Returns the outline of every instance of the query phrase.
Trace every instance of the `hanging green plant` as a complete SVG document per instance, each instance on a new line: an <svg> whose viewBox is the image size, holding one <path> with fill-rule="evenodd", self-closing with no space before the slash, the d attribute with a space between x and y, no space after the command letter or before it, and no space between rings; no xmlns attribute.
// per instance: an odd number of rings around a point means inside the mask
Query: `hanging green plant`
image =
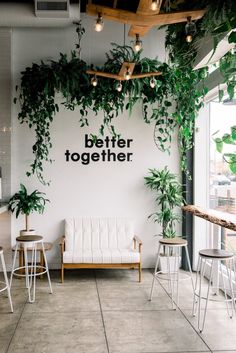
<svg viewBox="0 0 236 353"><path fill-rule="evenodd" d="M212 38L213 46L212 57L220 40L229 32L228 43L236 43L236 4L234 0L208 0L195 3L197 6L206 8L205 14L201 20L195 22L196 28L196 32L193 36L190 42L186 42L186 33L185 28L186 24L174 24L167 27L165 44L169 52L170 63L173 67L177 67L184 74L180 79L182 88L181 89L180 99L176 98L180 105L187 103L189 112L187 121L184 117L179 127L180 152L183 145L183 154L181 159L182 169L185 169L186 161L185 157L186 155L185 150L193 148L194 122L199 110L203 105L202 97L206 94L206 89L202 86L202 93L197 97L199 93L194 89L190 89L190 95L183 89L191 86L191 82L187 77L198 75L202 76L203 83L207 73L203 71L193 70L194 63L202 38L208 35ZM219 66L221 72L224 78L224 83L226 83L228 95L231 101L235 96L236 76L236 53L233 49L220 59ZM176 10L188 10L190 6L188 2L181 2L177 4ZM231 166L231 170L234 169L233 157L232 155L226 159ZM219 88L219 100L221 101L224 95L224 91ZM218 138L218 148L225 140L221 138ZM183 82L186 81L186 86Z"/></svg>
<svg viewBox="0 0 236 353"><path fill-rule="evenodd" d="M196 72L172 68L166 64L162 64L155 59L141 58L140 52L136 53L132 47L113 44L113 48L107 55L107 60L102 68L95 68L98 70L113 73L118 73L123 61L136 62L134 73L141 73L161 71L162 75L155 82L154 88L150 88L150 78L146 78L123 81L122 91L118 95L115 86L118 82L99 77L99 84L95 87L91 86L89 77L86 73L87 64L77 57L76 52L72 52L70 61L66 55L61 54L58 62L52 61L48 64L33 64L31 68L26 68L22 75L19 99L21 106L21 110L18 116L20 123L27 123L29 127L35 129L36 141L33 147L34 160L27 175L36 174L41 182L45 183L43 176L43 163L47 161L52 162L49 156L49 151L52 146L50 134L50 125L55 115L59 110L59 106L55 100L55 93L60 92L63 99L62 103L67 109L72 110L79 106L81 116L80 121L81 127L89 125L88 114L90 110L97 115L100 110L105 114L99 131L102 136L106 128L114 135L118 134L113 121L124 109L128 109L131 113L134 106L137 102L142 102L144 122L149 123L154 122L155 127L154 140L159 149L163 151L169 151L174 130L177 126L179 130L179 143L182 160L182 169L186 171L185 154L192 147L191 138L193 131L193 122L202 104L201 97L205 94L205 90L200 90L196 87L202 78L201 71ZM151 110L147 109L151 105Z"/></svg>
<svg viewBox="0 0 236 353"><path fill-rule="evenodd" d="M224 78L224 83L226 83L227 87L227 91L230 101L234 98L235 94L236 80L236 53L233 49L232 51L227 53L224 57L220 59L219 63L219 67L222 74ZM219 101L221 101L224 95L224 91L220 89L219 92Z"/></svg>
<svg viewBox="0 0 236 353"><path fill-rule="evenodd" d="M33 64L31 68L28 67L22 72L20 92L18 97L21 108L18 118L21 124L26 123L29 127L35 129L36 140L32 148L34 156L34 160L31 166L31 171L27 172L27 175L36 174L39 180L45 184L43 176L43 163L46 161L52 162L49 156L49 151L52 146L50 131L50 126L53 120L54 115L59 111L59 107L55 100L55 96L57 92L61 93L64 100L62 104L68 109L74 110L75 107L87 93L89 82L88 78L85 72L87 67L85 62L76 57L76 53L72 52L70 62L65 54L60 54L60 58L58 62L52 61L48 64L41 62L41 64ZM18 100L15 97L15 102Z"/></svg>
<svg viewBox="0 0 236 353"><path fill-rule="evenodd" d="M231 0L222 17L219 13L219 9L224 1L220 0L221 5L208 1L208 9L203 19L197 22L197 34L193 36L193 40L190 44L185 41L185 24L172 25L167 27L166 43L170 56L170 61L169 65L150 58L141 58L142 51L135 52L132 47L112 44L112 48L107 55L107 59L103 67L96 67L97 70L118 74L123 61L135 62L134 73L144 73L161 70L162 74L151 88L150 84L150 78L145 78L123 81L121 92L116 91L117 81L101 77L96 88L90 84L90 77L86 74L87 69L93 69L93 65L89 68L86 63L80 59L81 48L80 43L84 30L80 23L76 23L79 43L76 45L77 51L72 51L70 58L61 53L58 61L52 61L48 63L34 64L22 71L21 84L18 97L21 106L21 110L18 116L20 123L26 123L30 128L35 130L36 140L33 146L34 160L27 175L36 174L42 183L46 183L43 176L44 162L52 162L49 152L52 145L50 133L50 126L56 114L59 110L59 106L55 98L56 93L60 93L62 97L62 103L67 109L72 110L79 108L80 116L80 126L89 125L89 111L92 111L96 116L101 110L104 115L99 132L102 136L106 128L111 133L119 138L119 132L115 128L114 119L126 109L131 113L134 106L137 102L142 103L143 120L149 124L154 124L154 140L159 150L170 152L171 143L174 132L177 128L182 170L188 174L186 159L186 154L193 146L193 137L195 121L203 104L203 99L208 90L203 85L208 69L192 70L193 63L196 56L199 40L204 34L213 31L213 23L218 27L217 37L224 28L220 25L224 23L234 5ZM235 67L235 54L232 58L228 53L221 61L221 69L224 74L230 97L233 97L235 85L235 77L231 70ZM205 18L209 18L213 14L212 18L208 29ZM230 16L230 29L234 22L234 16ZM231 33L229 40L234 41L236 36ZM178 2L177 7L188 6Z"/></svg>

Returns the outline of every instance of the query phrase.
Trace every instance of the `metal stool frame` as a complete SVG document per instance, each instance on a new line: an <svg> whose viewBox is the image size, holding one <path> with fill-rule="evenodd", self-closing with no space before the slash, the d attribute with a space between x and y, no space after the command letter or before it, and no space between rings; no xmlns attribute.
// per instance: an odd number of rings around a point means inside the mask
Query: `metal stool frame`
<svg viewBox="0 0 236 353"><path fill-rule="evenodd" d="M151 301L152 299L155 281L156 279L160 283L160 274L163 272L157 270L160 260L160 255L162 246L167 248L167 263L168 271L166 280L168 281L169 285L172 307L173 310L176 310L179 305L179 281L181 280L179 274L179 264L177 264L177 260L181 255L181 249L184 248L185 250L188 267L190 274L188 276L191 280L193 290L194 292L194 283L192 275L192 271L190 261L187 244L188 245L187 241L183 244L166 244L160 240L157 254L157 258L155 268L153 275L152 285L149 300ZM174 269L177 269L177 271L171 271L170 264L170 250L175 251L175 258ZM176 284L176 301L175 298L175 282Z"/></svg>
<svg viewBox="0 0 236 353"><path fill-rule="evenodd" d="M2 281L0 281L0 283L4 284L4 287L0 289L0 292L7 290L8 297L11 311L13 314L13 308L11 296L10 289L10 287L7 274L5 262L3 251L3 250L0 246L0 255L2 266L4 277L4 282Z"/></svg>
<svg viewBox="0 0 236 353"><path fill-rule="evenodd" d="M234 277L236 281L234 262L234 256L221 257L217 258L206 256L199 254L196 276L194 291L192 315L195 316L198 308L198 330L202 333L205 327L206 315L209 299L210 301L225 302L226 304L227 312L230 318L232 318L235 310L235 300L233 286L232 276L232 272L234 272ZM211 284L212 282L213 268L214 262L219 262L220 271L220 275L222 280L223 287L221 288L224 293L225 299L215 299L209 298ZM202 291L202 281L205 275L206 262L209 261L210 265L210 275L207 288L207 292L206 296L203 296ZM229 286L230 295L231 299L228 298L222 266L222 261L225 261L227 277ZM202 299L206 300L203 318L201 325L201 305ZM229 307L229 303L231 303L231 313ZM198 279L199 281L199 289L198 286Z"/></svg>
<svg viewBox="0 0 236 353"><path fill-rule="evenodd" d="M21 240L21 237L16 238L16 245L13 262L12 270L10 280L10 288L12 284L13 275L20 277L25 277L26 283L26 287L28 291L28 297L30 303L34 303L36 297L35 292L36 294L36 277L42 275L46 273L47 274L49 289L51 294L53 293L51 283L46 255L44 246L43 241L43 237L39 236L33 236L39 238L38 240L28 241ZM23 246L24 251L25 265L15 268L17 253L20 246ZM41 244L44 260L45 266L37 265L37 244ZM27 249L28 247L32 248L31 260L31 264L29 266ZM24 270L25 273L16 273L21 270Z"/></svg>

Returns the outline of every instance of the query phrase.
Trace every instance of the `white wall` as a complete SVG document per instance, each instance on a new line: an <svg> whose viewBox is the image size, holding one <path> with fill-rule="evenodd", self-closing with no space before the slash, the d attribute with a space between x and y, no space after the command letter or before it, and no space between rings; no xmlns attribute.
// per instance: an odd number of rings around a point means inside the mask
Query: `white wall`
<svg viewBox="0 0 236 353"><path fill-rule="evenodd" d="M55 246L49 257L51 267L58 267L60 261L58 241L63 232L63 218L70 216L118 216L133 217L135 221L135 231L143 241L143 267L153 266L157 239L153 236L161 229L146 218L155 210L154 195L145 187L143 178L147 173L149 168L163 168L166 164L175 173L179 173L179 159L175 141L170 157L157 149L153 140L153 125L146 125L142 119L141 106L136 106L130 118L127 111L116 119L115 126L124 138L133 138L133 146L126 152L133 152L133 161L120 163L116 162L100 162L83 165L79 162L66 162L64 154L67 148L72 152L84 152L84 133L97 133L102 116L94 117L92 112L89 116L90 127L81 129L79 125L79 111L72 112L61 109L55 118L51 129L53 141L53 147L51 155L55 162L45 168L45 176L51 180L51 187L44 187L34 178L28 178L24 175L32 160L31 149L34 137L28 127L19 124L17 118L17 107L13 107L12 126L12 192L18 191L20 181L27 185L29 190L38 189L45 192L50 200L43 215L33 214L31 218L31 224L40 234L44 235L45 240L54 242ZM13 29L13 68L14 86L18 81L22 70L33 62L38 62L42 59L57 59L59 51L69 53L76 40L75 32L73 28L63 29ZM82 41L82 58L90 63L101 64L105 61L105 52L109 50L111 41L123 44L123 25L106 21L104 31L98 34L92 30L94 20L86 17L83 21L86 30L86 34ZM164 62L164 35L162 31L154 30L143 39L144 45L144 55L153 58L157 55ZM12 243L19 231L23 227L24 221L21 216L17 221L13 216L12 227ZM125 39L128 44L130 39Z"/></svg>

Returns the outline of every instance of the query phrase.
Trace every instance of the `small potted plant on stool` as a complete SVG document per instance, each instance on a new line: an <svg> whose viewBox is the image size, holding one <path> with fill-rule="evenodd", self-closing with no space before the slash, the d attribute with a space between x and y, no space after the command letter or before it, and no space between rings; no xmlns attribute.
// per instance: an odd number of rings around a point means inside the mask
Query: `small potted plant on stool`
<svg viewBox="0 0 236 353"><path fill-rule="evenodd" d="M149 171L150 175L144 178L146 186L150 189L154 191L156 196L155 200L158 208L158 210L149 216L153 218L155 222L159 223L162 227L162 232L160 235L165 238L174 238L176 234L175 226L176 222L180 222L181 218L177 212L176 214L176 207L180 207L183 205L184 201L182 190L182 184L178 181L177 176L172 174L166 166L163 170L151 169ZM162 273L167 273L168 269L166 256L165 249L163 253L160 258L160 269ZM170 266L174 271L175 264L180 265L181 259L179 258L177 262L174 256L170 260Z"/></svg>
<svg viewBox="0 0 236 353"><path fill-rule="evenodd" d="M40 192L37 190L34 191L30 194L28 194L26 187L22 184L20 184L20 190L11 197L8 204L8 210L12 212L16 211L16 218L18 218L19 214L24 214L25 216L25 229L20 231L20 235L32 235L36 234L34 230L29 228L29 215L35 211L42 214L44 210L46 202L50 201L44 197L45 193Z"/></svg>

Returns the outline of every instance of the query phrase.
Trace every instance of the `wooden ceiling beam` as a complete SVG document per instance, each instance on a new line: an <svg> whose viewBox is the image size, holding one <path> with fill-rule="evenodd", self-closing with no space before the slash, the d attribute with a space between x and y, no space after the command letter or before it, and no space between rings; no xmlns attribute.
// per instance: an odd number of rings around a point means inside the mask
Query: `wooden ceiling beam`
<svg viewBox="0 0 236 353"><path fill-rule="evenodd" d="M205 10L197 10L176 12L154 15L142 15L123 10L110 8L110 7L101 6L92 4L88 4L86 10L86 14L93 16L97 16L98 13L101 13L103 17L109 20L118 22L123 23L140 26L148 26L153 27L151 26L167 25L176 23L185 22L189 16L194 20L197 20L203 17Z"/></svg>
<svg viewBox="0 0 236 353"><path fill-rule="evenodd" d="M139 3L136 13L138 14L145 15L155 15L159 14L162 3L162 0L159 0L159 6L157 10L155 11L151 10L151 6L152 0L140 0ZM142 37L149 32L150 29L151 31L152 26L138 26L132 25L129 30L128 35L130 37L135 37L137 33L140 37Z"/></svg>
<svg viewBox="0 0 236 353"><path fill-rule="evenodd" d="M154 14L159 14L162 2L162 0L159 0L158 9L155 11L151 10L151 8L152 0L140 0L139 3L136 13L138 14L147 15Z"/></svg>
<svg viewBox="0 0 236 353"><path fill-rule="evenodd" d="M148 26L144 26L132 25L129 30L128 35L130 37L136 38L136 34L139 34L140 37L142 37L148 33L152 27Z"/></svg>

